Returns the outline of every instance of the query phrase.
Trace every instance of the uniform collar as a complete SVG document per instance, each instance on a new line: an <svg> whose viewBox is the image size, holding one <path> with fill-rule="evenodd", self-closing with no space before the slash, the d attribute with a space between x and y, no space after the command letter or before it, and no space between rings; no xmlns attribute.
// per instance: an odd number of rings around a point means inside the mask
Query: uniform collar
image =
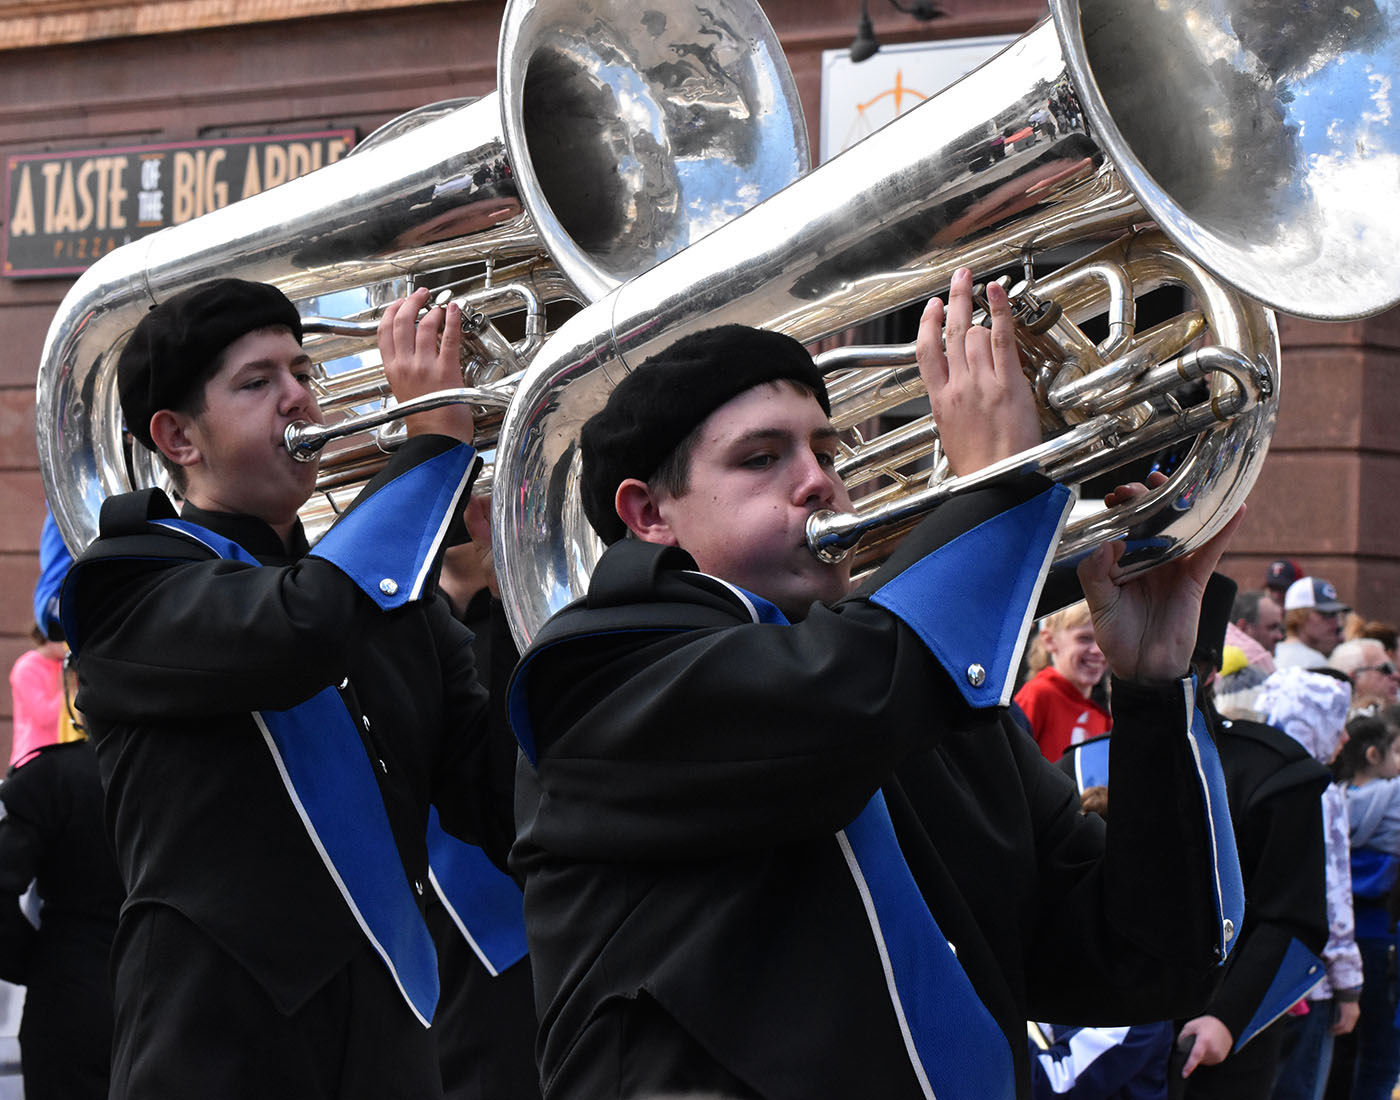
<svg viewBox="0 0 1400 1100"><path fill-rule="evenodd" d="M245 514L206 511L186 501L181 510L181 518L231 540L265 564L298 559L308 553L309 547L301 522L297 521L290 533L286 545L272 528L262 520Z"/></svg>

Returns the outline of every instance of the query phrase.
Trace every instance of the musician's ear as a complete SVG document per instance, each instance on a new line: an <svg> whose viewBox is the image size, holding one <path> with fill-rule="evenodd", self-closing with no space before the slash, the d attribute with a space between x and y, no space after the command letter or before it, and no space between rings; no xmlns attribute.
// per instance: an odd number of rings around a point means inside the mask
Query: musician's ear
<svg viewBox="0 0 1400 1100"><path fill-rule="evenodd" d="M196 464L202 458L202 454L190 431L194 419L190 414L162 408L152 415L149 429L152 440L163 455L176 465L187 468Z"/></svg>
<svg viewBox="0 0 1400 1100"><path fill-rule="evenodd" d="M656 544L673 546L678 545L677 537L663 516L656 496L646 483L633 477L621 482L615 496L615 508L620 518L638 539Z"/></svg>

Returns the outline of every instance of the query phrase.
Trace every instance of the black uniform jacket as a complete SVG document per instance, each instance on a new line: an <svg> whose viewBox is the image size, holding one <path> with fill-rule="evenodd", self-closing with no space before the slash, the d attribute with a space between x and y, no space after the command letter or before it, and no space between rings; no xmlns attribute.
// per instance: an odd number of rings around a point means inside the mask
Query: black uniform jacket
<svg viewBox="0 0 1400 1100"><path fill-rule="evenodd" d="M34 1099L57 1097L67 1100L106 1100L114 1013L107 966L124 892L102 823L102 795L93 748L86 740L45 746L8 775L0 788L4 814L0 821L0 977L27 986L20 1035L26 1095ZM39 927L34 929L20 908L20 900L33 882L42 904Z"/></svg>
<svg viewBox="0 0 1400 1100"><path fill-rule="evenodd" d="M0 964L0 977L19 984L46 983L94 988L105 997L106 960L124 893L102 825L102 798L92 744L82 741L45 746L9 774L0 788L4 814L0 821ZM37 931L22 913L18 902L34 882L43 904L42 925Z"/></svg>
<svg viewBox="0 0 1400 1100"><path fill-rule="evenodd" d="M833 837L882 789L904 857L933 915L1014 1053L1018 1093L1029 1096L1026 1018L1102 1023L1164 1019L1199 1007L1214 976L1216 921L1202 805L1183 728L1182 686L1115 685L1115 825L1079 814L1075 788L998 709L970 710L941 664L904 621L859 595L792 625L763 625L680 552L624 540L603 555L586 599L548 623L517 671L511 721L538 761L518 771L513 868L526 876L526 914L542 1029L538 1048L545 1096L581 1100L703 1088L773 1100L923 1097L907 1056L860 898ZM942 507L913 532L880 574L885 579L1022 497L1002 488L968 495ZM949 591L975 617L980 595Z"/></svg>
<svg viewBox="0 0 1400 1100"><path fill-rule="evenodd" d="M216 558L176 533L152 533L139 520L172 513L164 495L151 491L115 498L104 506L102 535L80 562L63 600L79 633L79 702L94 736L107 800L108 827L129 894L124 912L154 903L178 910L252 973L284 1013L296 1009L366 942L308 836L250 711L286 709L335 684L360 727L409 881L427 887L426 816L430 800L438 805L444 828L481 845L502 863L511 834L510 801L515 745L488 737L485 692L475 677L469 632L452 618L445 599L433 595L385 612L335 564L304 554L305 538L289 548L260 520L185 508L182 517L233 540L263 563L262 568ZM358 508L405 469L445 451L451 440L430 436L411 439L357 499Z"/></svg>
<svg viewBox="0 0 1400 1100"><path fill-rule="evenodd" d="M1246 890L1244 933L1226 964L1223 981L1205 1011L1221 1020L1239 1043L1262 1003L1292 941L1296 940L1319 956L1328 938L1321 797L1332 777L1298 742L1280 730L1259 722L1218 719L1216 739L1225 775Z"/></svg>

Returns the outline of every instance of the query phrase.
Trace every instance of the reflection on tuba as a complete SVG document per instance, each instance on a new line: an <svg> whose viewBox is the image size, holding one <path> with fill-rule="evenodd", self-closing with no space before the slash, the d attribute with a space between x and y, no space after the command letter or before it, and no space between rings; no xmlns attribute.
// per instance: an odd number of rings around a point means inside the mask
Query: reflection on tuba
<svg viewBox="0 0 1400 1100"><path fill-rule="evenodd" d="M545 340L549 304L595 300L791 182L808 169L808 141L795 87L774 33L754 0L723 0L657 13L615 0L509 0L499 47L499 91L483 98L424 107L381 128L345 159L275 189L121 247L91 266L65 297L46 341L38 382L37 443L47 493L65 540L77 551L94 538L103 497L160 481L158 466L142 448L133 456L123 435L114 363L129 333L150 306L207 278L233 276L277 284L306 314L355 302L348 321L308 320L306 348L319 363L356 356L373 346L373 316L413 284L431 285L459 302L470 321L464 367L466 385L488 388L494 406ZM321 527L383 459L372 443L343 451L323 472L307 527ZM330 414L384 403L387 389L373 352L360 364L325 377L321 404Z"/></svg>
<svg viewBox="0 0 1400 1100"><path fill-rule="evenodd" d="M582 592L601 547L578 506L578 432L622 376L675 339L711 325L738 322L773 328L808 343L941 291L958 265L985 279L1004 271L1034 273L1028 257L1104 238L1111 243L1066 268L1012 288L1029 380L1040 398L1048 443L1006 464L1074 482L1174 448L1168 483L1127 507L1094 511L1067 527L1049 589L1058 587L1075 555L1108 538L1126 538L1128 567L1142 570L1196 547L1220 528L1247 494L1267 451L1278 401L1278 340L1271 307L1315 318L1342 319L1380 311L1400 298L1400 224L1386 214L1400 178L1390 96L1397 74L1394 0L1300 10L1288 0L1123 5L1115 0L1051 0L1051 16L981 68L718 231L622 285L562 325L529 368L505 417L497 457L493 536L503 598L522 646L548 615ZM881 477L888 485L860 500L861 518L819 517L808 528L813 549L839 555L869 529L863 548L960 486L940 469L936 426L924 419L851 449L840 466L849 483ZM854 427L920 393L911 349L845 349L825 359L837 426ZM1179 286L1191 304L1179 317L1139 330L1137 299L1162 286ZM903 465L933 461L934 485Z"/></svg>

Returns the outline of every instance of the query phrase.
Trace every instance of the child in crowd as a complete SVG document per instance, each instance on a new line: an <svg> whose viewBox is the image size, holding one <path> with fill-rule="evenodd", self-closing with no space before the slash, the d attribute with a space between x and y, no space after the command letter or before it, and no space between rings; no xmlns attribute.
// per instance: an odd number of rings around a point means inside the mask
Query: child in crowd
<svg viewBox="0 0 1400 1100"><path fill-rule="evenodd" d="M1395 921L1387 904L1400 867L1400 761L1400 727L1373 717L1356 717L1347 724L1348 738L1334 762L1334 775L1345 790L1351 843L1351 868L1356 942L1361 954L1364 976L1356 1041L1356 1064L1351 1096L1356 1100L1388 1100L1400 1075L1400 1031L1395 1022L1395 977L1390 960L1396 944Z"/></svg>
<svg viewBox="0 0 1400 1100"><path fill-rule="evenodd" d="M1107 669L1105 658L1096 641L1088 604L1083 601L1045 617L1040 626L1039 641L1051 661L1016 693L1015 702L1026 715L1031 733L1045 757L1052 762L1060 759L1068 748L1111 731L1112 719L1100 696Z"/></svg>

